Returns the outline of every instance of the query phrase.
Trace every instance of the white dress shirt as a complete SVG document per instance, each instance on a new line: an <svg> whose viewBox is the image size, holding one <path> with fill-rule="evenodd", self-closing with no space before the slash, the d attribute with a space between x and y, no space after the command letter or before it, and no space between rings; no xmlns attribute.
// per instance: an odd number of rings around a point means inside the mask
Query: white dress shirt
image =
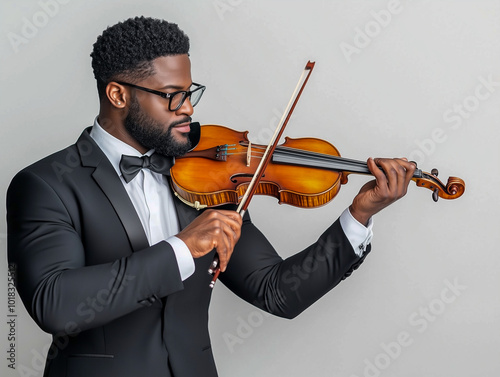
<svg viewBox="0 0 500 377"><path fill-rule="evenodd" d="M133 204L142 224L150 246L164 240L172 246L176 256L182 280L187 279L195 270L194 261L189 250L183 241L174 236L180 231L171 191L165 176L147 169L141 169L137 176L128 183L126 183L120 171L119 165L122 154L140 157L143 155L134 148L111 135L100 126L96 118L90 135L107 157L119 176ZM340 222L343 230L357 255L362 256L373 236L372 228L373 223L371 218L367 228L352 217L350 212L347 208L340 217ZM151 150L144 154L150 156L155 150Z"/></svg>
<svg viewBox="0 0 500 377"><path fill-rule="evenodd" d="M134 148L111 135L100 126L96 118L90 135L107 157L119 176L133 204L142 224L150 245L166 240L172 247L176 256L182 280L187 279L195 270L194 261L188 248L183 241L174 236L180 231L171 191L165 176L147 169L141 169L137 176L128 183L126 183L120 171L119 165L122 154L141 157L141 153ZM150 150L145 154L149 156L155 151Z"/></svg>

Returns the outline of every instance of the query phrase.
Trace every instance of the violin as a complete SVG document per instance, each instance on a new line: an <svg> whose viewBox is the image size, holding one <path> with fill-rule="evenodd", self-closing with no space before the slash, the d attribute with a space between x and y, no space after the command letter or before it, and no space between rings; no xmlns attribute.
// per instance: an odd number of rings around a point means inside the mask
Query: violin
<svg viewBox="0 0 500 377"><path fill-rule="evenodd" d="M219 125L205 125L200 127L200 141L196 148L184 156L177 158L171 170L171 184L176 196L186 204L198 209L220 206L226 204L239 204L248 188L257 166L264 153L266 146L253 144L247 139L248 131L241 132ZM341 157L336 147L327 141L315 138L286 138L284 143L277 146L254 194L271 196L277 198L280 204L286 204L302 208L314 208L327 204L337 195L342 185L348 183L348 174L362 174L371 175L366 162ZM434 168L428 173L416 168L412 179L418 187L427 188L433 192L432 196L435 202L440 197L444 199L456 199L465 192L465 183L461 178L450 177L445 185L437 177L439 172Z"/></svg>
<svg viewBox="0 0 500 377"><path fill-rule="evenodd" d="M189 137L194 148L185 155L177 158L170 172L173 191L181 201L197 209L218 206L231 203L239 205L236 210L242 217L253 195L258 194L269 195L278 198L279 202L303 208L313 208L326 204L336 196L342 184L347 184L349 174L371 174L365 162L342 158L336 148L329 142L314 138L285 138L285 142L278 146L279 140L316 63L309 61L306 65L282 117L267 147L251 144L247 137L248 132L239 132L223 126L211 125L200 127L199 123L192 123ZM440 197L447 199L459 198L465 191L465 183L461 178L450 177L446 185L437 179L438 172L436 168L429 173L416 169L412 178L418 186L432 190L434 202ZM213 288L220 271L217 255L208 270L214 276L209 286Z"/></svg>

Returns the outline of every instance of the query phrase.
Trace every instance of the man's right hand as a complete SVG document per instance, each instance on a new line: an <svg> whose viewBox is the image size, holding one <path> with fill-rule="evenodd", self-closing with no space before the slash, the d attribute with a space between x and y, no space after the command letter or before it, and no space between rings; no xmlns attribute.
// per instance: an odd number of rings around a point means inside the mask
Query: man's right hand
<svg viewBox="0 0 500 377"><path fill-rule="evenodd" d="M219 257L219 263L221 271L224 272L228 264L235 245L241 234L242 218L237 212L226 210L206 210L176 236L186 244L194 258L198 258L207 254L215 248Z"/></svg>

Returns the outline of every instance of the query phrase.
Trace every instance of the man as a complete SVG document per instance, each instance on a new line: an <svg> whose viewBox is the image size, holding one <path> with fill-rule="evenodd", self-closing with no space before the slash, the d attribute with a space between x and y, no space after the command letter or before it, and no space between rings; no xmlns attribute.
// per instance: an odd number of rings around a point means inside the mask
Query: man
<svg viewBox="0 0 500 377"><path fill-rule="evenodd" d="M222 272L220 280L237 295L260 308L278 316L294 318L358 267L370 249L371 216L404 195L416 166L403 159L369 159L368 165L376 179L363 187L351 205L313 245L283 261L246 214L243 219L232 208L212 209L200 213L174 198L168 185L168 170L173 157L185 154L190 148L191 115L205 88L191 81L188 37L175 25L161 20L139 17L111 26L98 38L91 56L100 99L100 110L93 126L86 129L75 144L24 169L12 180L7 196L8 238L9 261L16 269L19 294L31 316L44 331L53 334L53 343L47 355L45 376L162 376L193 377L217 375L208 332L208 309L211 293L207 269L217 251ZM304 267L315 271L304 278Z"/></svg>

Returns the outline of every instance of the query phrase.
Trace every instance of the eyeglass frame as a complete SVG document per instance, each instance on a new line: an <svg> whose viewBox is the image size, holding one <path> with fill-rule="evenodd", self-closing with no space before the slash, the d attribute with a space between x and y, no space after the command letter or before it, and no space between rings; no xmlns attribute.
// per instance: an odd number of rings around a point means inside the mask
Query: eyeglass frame
<svg viewBox="0 0 500 377"><path fill-rule="evenodd" d="M169 111L177 111L182 107L184 103L187 98L191 99L192 94L197 91L202 90L200 97L195 104L191 103L191 106L196 106L201 98L201 97L206 89L206 86L192 82L194 83L191 84L197 87L193 90L183 90L170 93L166 93L152 89L125 82L120 81L116 81L116 83L134 88L150 93L157 95L165 99L168 99L169 101L168 105ZM174 110L171 107L172 98L179 93L184 93L184 98Z"/></svg>

